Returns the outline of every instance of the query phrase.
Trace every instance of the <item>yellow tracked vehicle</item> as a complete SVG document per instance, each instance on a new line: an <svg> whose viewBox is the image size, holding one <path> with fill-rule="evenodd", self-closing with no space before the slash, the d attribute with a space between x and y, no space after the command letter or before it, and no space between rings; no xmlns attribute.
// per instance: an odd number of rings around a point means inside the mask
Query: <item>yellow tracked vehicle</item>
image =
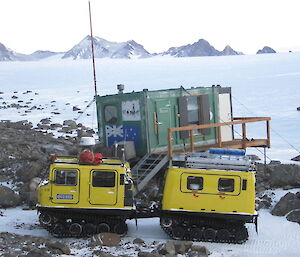
<svg viewBox="0 0 300 257"><path fill-rule="evenodd" d="M174 239L237 243L241 243L247 240L248 234L245 223L256 223L257 219L255 208L255 168L247 156L244 156L244 150L224 149L210 149L210 152L202 152L176 156L173 160L173 164L168 168L164 187L160 218L161 228Z"/></svg>
<svg viewBox="0 0 300 257"><path fill-rule="evenodd" d="M49 179L39 186L38 195L38 203L37 208L40 214L39 219L41 225L54 235L60 237L67 237L71 236L80 237L102 232L114 232L122 235L127 233L126 219L133 217L135 210L132 194L133 186L131 175L128 163L123 163L119 160L109 159L104 159L99 163L81 163L79 159L74 157L56 157L50 166L49 171Z"/></svg>

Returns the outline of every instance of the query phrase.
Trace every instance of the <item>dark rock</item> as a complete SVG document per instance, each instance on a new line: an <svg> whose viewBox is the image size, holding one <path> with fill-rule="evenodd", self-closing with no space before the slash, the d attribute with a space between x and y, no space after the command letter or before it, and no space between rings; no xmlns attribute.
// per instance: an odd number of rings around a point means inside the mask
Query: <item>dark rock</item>
<svg viewBox="0 0 300 257"><path fill-rule="evenodd" d="M300 111L300 107L297 107L297 111Z"/></svg>
<svg viewBox="0 0 300 257"><path fill-rule="evenodd" d="M285 186L300 187L300 167L299 165L291 164L278 164L273 162L267 165L259 164L258 162L257 167L257 185L260 186L264 186L268 185L272 188L281 188Z"/></svg>
<svg viewBox="0 0 300 257"><path fill-rule="evenodd" d="M94 251L93 252L93 256L108 257L115 257L115 256L109 253L105 252L101 250L96 250Z"/></svg>
<svg viewBox="0 0 300 257"><path fill-rule="evenodd" d="M190 255L193 256L206 257L212 253L204 246L197 245L193 245L192 247L191 245L191 252L195 252L199 254L197 255Z"/></svg>
<svg viewBox="0 0 300 257"><path fill-rule="evenodd" d="M20 203L20 196L16 194L13 190L5 186L0 186L0 207L3 208L15 207L19 205Z"/></svg>
<svg viewBox="0 0 300 257"><path fill-rule="evenodd" d="M78 111L81 110L81 109L75 106L73 106L72 110L74 111Z"/></svg>
<svg viewBox="0 0 300 257"><path fill-rule="evenodd" d="M62 125L58 123L52 123L54 124L50 124L50 128L54 129L62 127Z"/></svg>
<svg viewBox="0 0 300 257"><path fill-rule="evenodd" d="M286 195L282 197L278 203L276 204L271 212L272 215L279 216L284 216L291 211L296 209L300 209L300 200L296 195L296 194L291 193L287 193Z"/></svg>
<svg viewBox="0 0 300 257"><path fill-rule="evenodd" d="M39 177L42 171L45 167L40 163L36 162L29 162L31 163L26 164L18 169L16 172L16 175L19 180L23 182L29 182L31 179L35 177Z"/></svg>
<svg viewBox="0 0 300 257"><path fill-rule="evenodd" d="M256 161L261 160L257 155L247 155L252 161Z"/></svg>
<svg viewBox="0 0 300 257"><path fill-rule="evenodd" d="M60 154L65 153L66 150L65 149L64 145L60 144L46 144L41 146L41 150L45 153L49 155L50 154Z"/></svg>
<svg viewBox="0 0 300 257"><path fill-rule="evenodd" d="M158 257L161 256L157 253L154 253L141 251L138 253L138 257Z"/></svg>
<svg viewBox="0 0 300 257"><path fill-rule="evenodd" d="M144 240L141 239L141 238L137 238L133 240L133 243L136 244L144 244L145 243Z"/></svg>
<svg viewBox="0 0 300 257"><path fill-rule="evenodd" d="M75 121L71 120L65 120L63 123L63 125L68 127L72 129L77 129L77 125Z"/></svg>
<svg viewBox="0 0 300 257"><path fill-rule="evenodd" d="M51 249L55 250L59 250L62 254L67 254L68 256L71 252L70 248L65 244L57 241L55 241L50 240L46 242L46 246Z"/></svg>
<svg viewBox="0 0 300 257"><path fill-rule="evenodd" d="M181 241L177 240L179 241L173 241L175 248L176 255L177 254L184 254L188 252L192 246L193 244L193 242L189 241Z"/></svg>
<svg viewBox="0 0 300 257"><path fill-rule="evenodd" d="M165 243L166 244L159 245L157 249L159 253L160 254L164 255L168 254L175 255L176 253L175 248L174 241L169 241Z"/></svg>
<svg viewBox="0 0 300 257"><path fill-rule="evenodd" d="M300 161L300 155L297 156L291 159L293 161Z"/></svg>
<svg viewBox="0 0 300 257"><path fill-rule="evenodd" d="M300 224L300 210L295 210L291 211L287 216L286 219L289 221L294 222L298 222L296 223Z"/></svg>
<svg viewBox="0 0 300 257"><path fill-rule="evenodd" d="M44 251L37 249L33 250L31 250L27 253L26 257L51 257L51 255Z"/></svg>
<svg viewBox="0 0 300 257"><path fill-rule="evenodd" d="M112 233L101 233L96 235L95 234L92 238L92 242L96 245L105 246L118 246L120 243L121 239L119 235Z"/></svg>

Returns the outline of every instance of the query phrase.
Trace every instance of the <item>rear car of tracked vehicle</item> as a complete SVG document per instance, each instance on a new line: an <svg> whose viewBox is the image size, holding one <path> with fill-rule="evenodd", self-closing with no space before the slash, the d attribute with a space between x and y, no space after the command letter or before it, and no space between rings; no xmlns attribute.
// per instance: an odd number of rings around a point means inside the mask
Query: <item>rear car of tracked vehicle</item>
<svg viewBox="0 0 300 257"><path fill-rule="evenodd" d="M55 236L62 237L79 237L102 232L114 232L122 235L127 233L126 219L131 218L135 210L132 194L133 186L129 167L128 163L124 163L119 160L111 159L103 159L96 163L82 163L78 158L72 157L56 157L52 162L49 169L49 179L39 186L38 193L38 203L37 208L39 213L39 218L40 224Z"/></svg>
<svg viewBox="0 0 300 257"><path fill-rule="evenodd" d="M178 155L173 159L173 163L168 169L163 194L162 207L160 223L164 231L174 239L179 239L199 241L207 241L237 243L241 243L246 241L248 237L248 233L245 223L257 223L257 215L255 209L255 168L243 150L223 149L210 149L209 152L190 153L185 155Z"/></svg>

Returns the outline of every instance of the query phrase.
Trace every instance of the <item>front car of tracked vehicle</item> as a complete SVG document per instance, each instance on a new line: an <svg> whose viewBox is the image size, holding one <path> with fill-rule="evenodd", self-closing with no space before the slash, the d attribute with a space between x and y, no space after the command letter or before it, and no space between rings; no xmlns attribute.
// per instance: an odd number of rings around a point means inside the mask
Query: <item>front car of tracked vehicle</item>
<svg viewBox="0 0 300 257"><path fill-rule="evenodd" d="M162 211L161 226L172 238L190 240L241 243L247 240L248 236L248 232L244 223L257 223L257 214L255 210L255 171L253 166L250 161L245 157L241 157L240 160L229 161L225 158L216 160L215 155L212 161L208 153L201 162L201 158L185 158L185 162L172 162L176 164L168 168L162 202Z"/></svg>
<svg viewBox="0 0 300 257"><path fill-rule="evenodd" d="M77 158L67 157L59 157L50 165L49 172L49 179L41 184L38 189L38 203L37 208L40 214L39 218L41 225L54 235L59 237L78 236L84 236L101 232L115 232L119 234L125 234L127 231L126 219L134 217L135 208L133 201L133 185L130 171L129 164L113 159L103 159L101 163L96 165L79 163Z"/></svg>

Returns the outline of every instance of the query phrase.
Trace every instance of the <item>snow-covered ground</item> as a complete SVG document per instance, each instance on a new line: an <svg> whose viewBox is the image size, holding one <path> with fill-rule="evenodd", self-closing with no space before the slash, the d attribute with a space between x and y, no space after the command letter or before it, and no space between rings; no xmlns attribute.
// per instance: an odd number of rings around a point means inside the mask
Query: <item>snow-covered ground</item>
<svg viewBox="0 0 300 257"><path fill-rule="evenodd" d="M259 211L258 235L253 224L248 224L249 240L243 244L226 244L218 243L198 242L194 244L206 246L212 253L211 257L280 257L284 256L295 257L300 257L300 247L299 243L300 237L300 229L299 224L287 221L284 217L280 217L272 216L267 209ZM36 210L23 210L19 207L14 209L1 210L3 215L0 219L0 232L9 232L24 235L30 235L51 238L47 231L38 226L38 219ZM129 227L128 235L121 240L124 242L131 242L136 238L142 238L149 246L153 241L160 242L164 242L170 240L160 227L158 218L138 220L138 228L136 228L134 219L127 222ZM88 246L84 244L84 240L72 239L67 239L66 242L73 243L83 242L81 251L74 249L71 251L77 256L83 256L88 250ZM137 256L137 251L126 252L124 249L119 252L113 248L106 248L114 254L128 253L132 256ZM280 190L275 190L274 200L278 200L282 196L288 191ZM296 192L300 190L293 190L290 192Z"/></svg>
<svg viewBox="0 0 300 257"><path fill-rule="evenodd" d="M96 59L98 93L101 95L117 93L116 84L125 84L125 92L139 91L145 88L152 90L183 87L220 85L232 87L233 103L233 116L271 116L271 141L272 147L267 153L271 159L289 160L299 154L300 144L299 129L300 125L299 112L295 109L300 106L299 94L300 78L300 53L285 53L281 54L248 55L240 56L208 57L179 58L161 57L132 60L102 59ZM27 119L36 124L43 118L52 117L52 122L61 122L67 119L80 118L76 120L91 127L96 127L96 115L94 104L81 116L72 110L73 106L79 107L83 110L93 98L94 92L91 60L63 60L55 58L51 58L37 62L0 62L0 93L0 106L21 101L19 104L28 106L28 108L14 109L0 109L0 120L14 120ZM265 124L248 125L247 134L249 138L254 137L266 137ZM262 156L260 152L253 150L250 152ZM41 108L27 111L34 106ZM19 97L12 100L12 96Z"/></svg>

